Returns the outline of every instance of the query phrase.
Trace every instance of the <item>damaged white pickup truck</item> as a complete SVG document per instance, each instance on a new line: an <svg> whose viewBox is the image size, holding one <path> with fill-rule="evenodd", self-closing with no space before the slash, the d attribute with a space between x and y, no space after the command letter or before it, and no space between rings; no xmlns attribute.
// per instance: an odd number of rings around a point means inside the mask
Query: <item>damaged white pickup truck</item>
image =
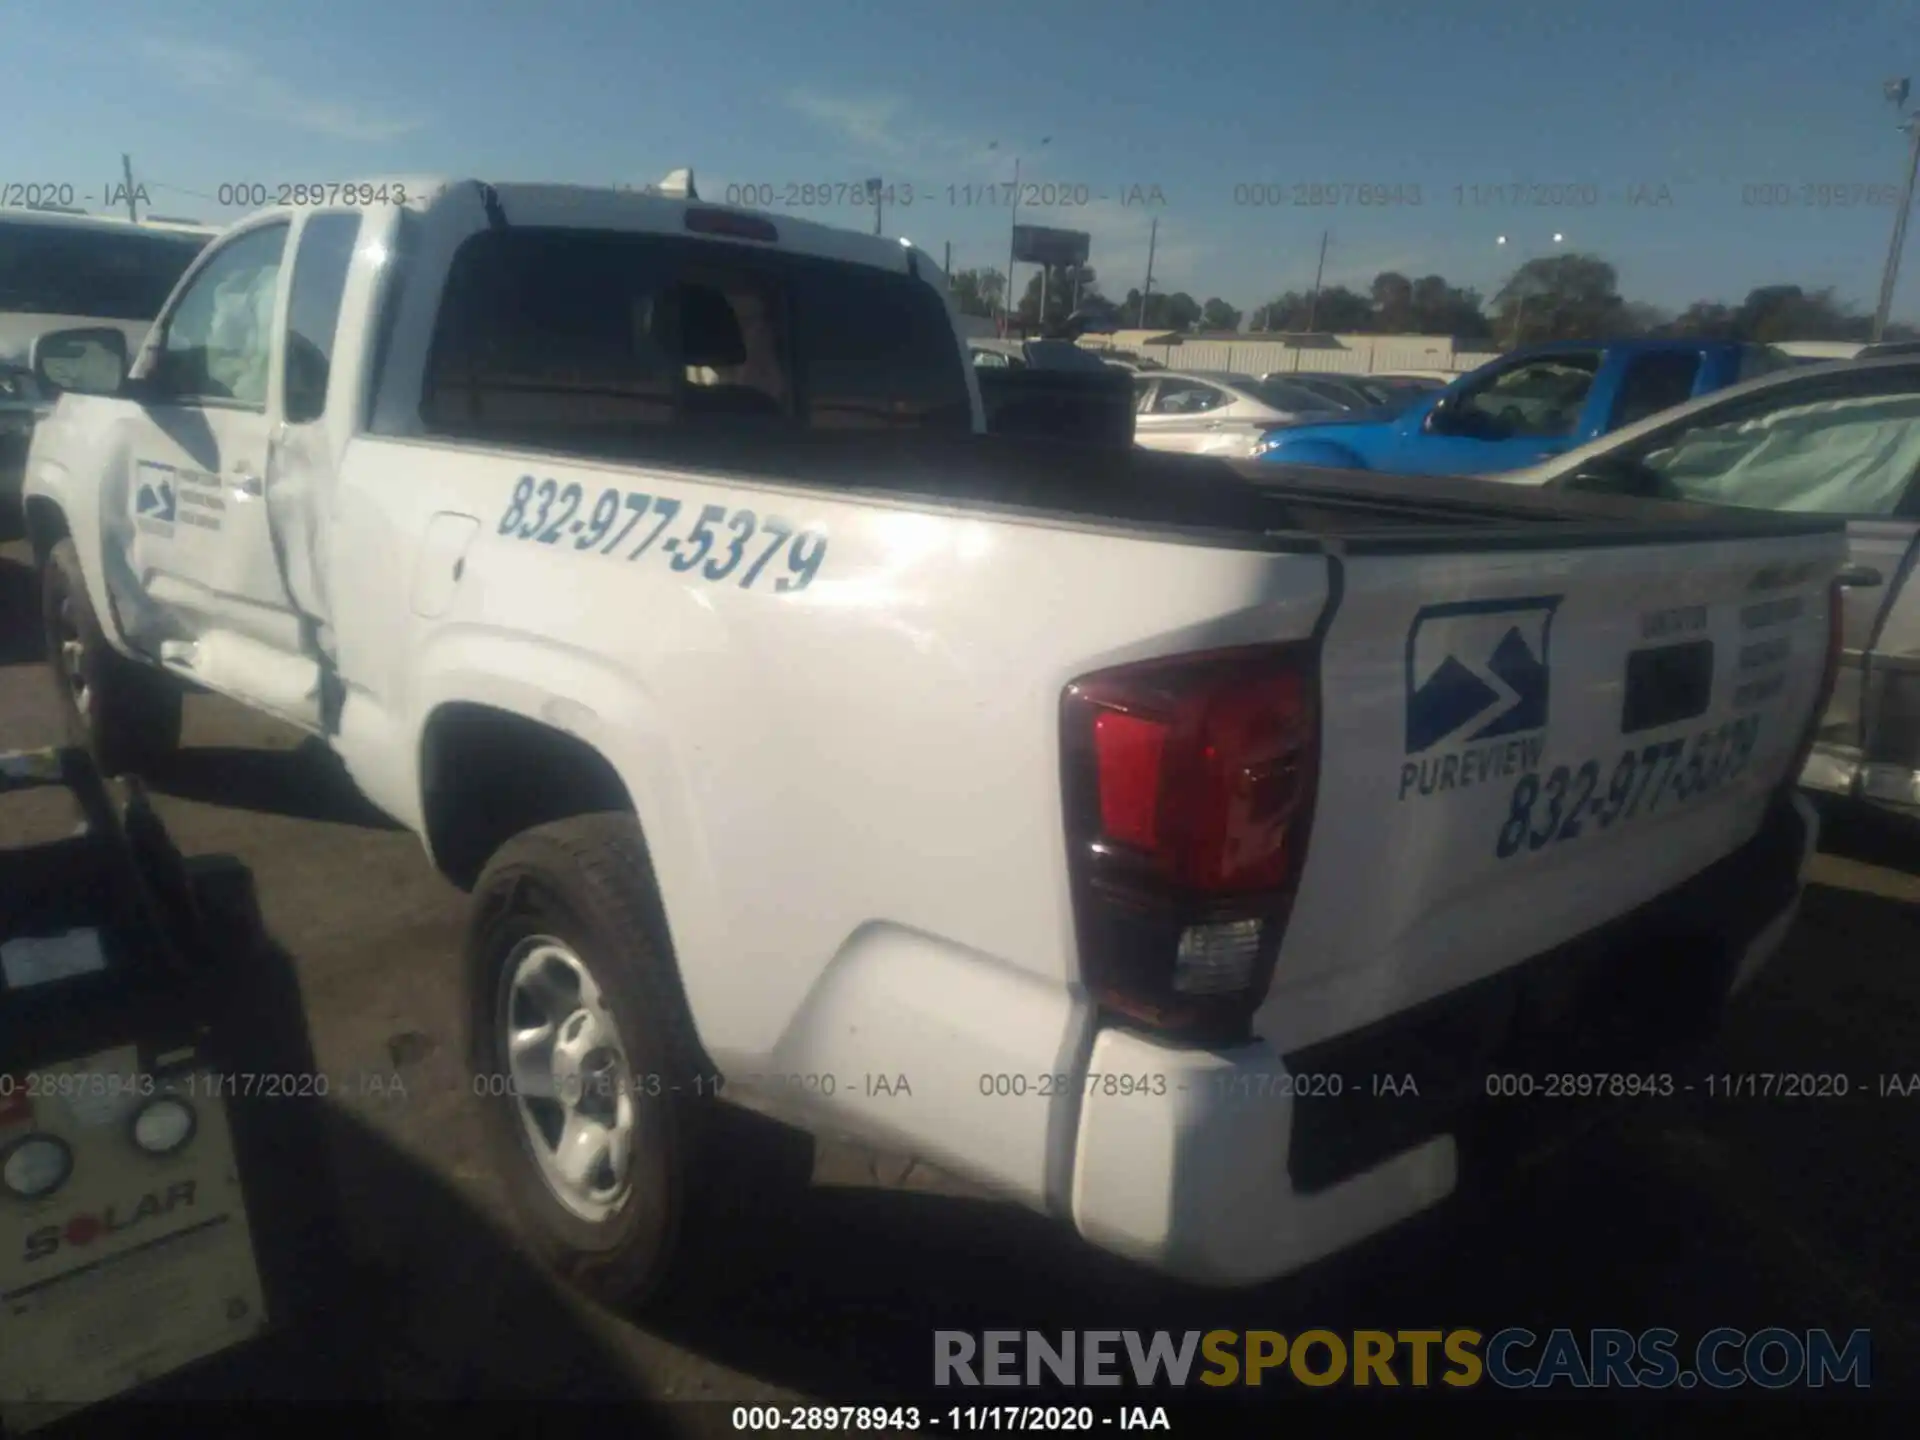
<svg viewBox="0 0 1920 1440"><path fill-rule="evenodd" d="M1825 520L1639 507L1480 483L1243 470L1225 462L990 438L938 270L912 246L665 195L414 179L351 188L361 204L255 214L199 258L112 394L65 393L34 439L25 491L56 665L78 730L115 766L164 765L188 681L323 735L370 798L422 836L435 865L471 891L473 1062L518 1204L554 1265L602 1294L633 1294L661 1273L706 1159L698 1137L715 1104L744 1099L810 1131L858 1134L967 1174L1137 1260L1208 1283L1254 1283L1346 1246L1447 1197L1470 1166L1515 1146L1502 1076L1597 1073L1602 1094L1660 1094L1668 1054L1699 1037L1791 922L1815 822L1791 789L1831 682L1839 528ZM34 363L55 385L110 333L46 336Z"/></svg>

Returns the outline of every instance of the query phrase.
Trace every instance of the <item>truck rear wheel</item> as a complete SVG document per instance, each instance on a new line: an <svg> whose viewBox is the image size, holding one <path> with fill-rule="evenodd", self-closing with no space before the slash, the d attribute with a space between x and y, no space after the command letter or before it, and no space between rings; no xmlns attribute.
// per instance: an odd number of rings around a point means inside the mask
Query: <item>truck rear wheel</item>
<svg viewBox="0 0 1920 1440"><path fill-rule="evenodd" d="M59 691L68 742L88 748L104 774L147 773L163 764L179 747L183 714L183 691L169 676L143 667L115 652L106 640L86 587L77 551L71 539L61 539L53 548L42 570L42 611L47 653Z"/></svg>
<svg viewBox="0 0 1920 1440"><path fill-rule="evenodd" d="M669 950L666 928L639 825L630 814L598 812L526 830L501 848L477 882L467 941L470 1058L490 1144L530 1243L557 1273L604 1303L639 1302L657 1286L671 1265L700 1167L703 1128L714 1103Z"/></svg>

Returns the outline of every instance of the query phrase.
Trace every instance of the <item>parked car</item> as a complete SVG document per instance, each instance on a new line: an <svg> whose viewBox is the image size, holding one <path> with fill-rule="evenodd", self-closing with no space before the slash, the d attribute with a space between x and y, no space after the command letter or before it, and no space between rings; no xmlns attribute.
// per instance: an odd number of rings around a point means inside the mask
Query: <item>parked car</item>
<svg viewBox="0 0 1920 1440"><path fill-rule="evenodd" d="M972 339L967 342L973 364L980 369L1041 369L1061 371L1098 372L1109 369L1108 364L1095 352L1064 339L1030 339L1024 340Z"/></svg>
<svg viewBox="0 0 1920 1440"><path fill-rule="evenodd" d="M1370 411L1381 403L1380 397L1364 388L1351 377L1313 372L1270 372L1260 378L1262 384L1281 383L1292 385L1318 395L1347 411Z"/></svg>
<svg viewBox="0 0 1920 1440"><path fill-rule="evenodd" d="M1264 461L1405 474L1489 473L1533 465L1676 404L1790 363L1765 346L1702 340L1635 340L1600 343L1566 342L1532 347L1506 355L1410 406L1391 420L1358 418L1291 427L1266 438L1252 453Z"/></svg>
<svg viewBox="0 0 1920 1440"><path fill-rule="evenodd" d="M29 359L34 340L41 334L84 324L112 324L123 330L131 346L138 344L175 283L218 229L181 224L132 221L58 211L0 208L0 539L18 532L21 473L33 427L52 402L35 386Z"/></svg>
<svg viewBox="0 0 1920 1440"><path fill-rule="evenodd" d="M1273 429L1307 420L1329 419L1345 413L1335 402L1284 380L1266 381L1234 372L1164 371L1138 375L1133 379L1137 408L1135 427L1136 443L1149 449L1243 458Z"/></svg>
<svg viewBox="0 0 1920 1440"><path fill-rule="evenodd" d="M1351 411L1375 420L1389 418L1400 413L1424 396L1442 387L1438 382L1396 377L1318 372L1273 372L1262 379L1307 385L1326 397L1344 404Z"/></svg>
<svg viewBox="0 0 1920 1440"><path fill-rule="evenodd" d="M1460 378L1464 372L1457 370L1427 369L1414 369L1403 371L1381 372L1374 378L1419 382L1430 388L1440 388Z"/></svg>
<svg viewBox="0 0 1920 1440"><path fill-rule="evenodd" d="M1782 939L1818 823L1790 783L1824 694L1839 526L1818 515L1637 519L1638 502L1477 482L1371 483L1359 504L1206 458L1014 443L981 433L981 397L936 266L900 243L670 196L410 178L404 204L264 210L218 239L180 283L122 384L81 365L32 444L26 499L60 701L74 737L138 769L178 744L185 682L309 731L473 900L464 956L466 1047L493 1161L535 1253L603 1298L643 1294L666 1270L688 1213L724 1213L739 1166L709 1128L725 1103L934 1159L1134 1260L1213 1284L1267 1281L1436 1205L1501 1154L1490 1138L1523 1101L1485 1098L1495 1072L1654 1074L1670 1045L1696 1042ZM1648 617L1695 611L1725 654L1767 576L1781 684L1752 705L1674 684ZM97 328L41 337L37 367L94 350L118 373L126 336ZM1566 1101L1525 1112L1561 1133Z"/></svg>
<svg viewBox="0 0 1920 1440"><path fill-rule="evenodd" d="M1852 560L1845 591L1844 644L1836 689L1801 781L1811 789L1872 801L1920 820L1920 516L1920 354L1798 368L1752 381L1659 415L1543 465L1498 477L1513 483L1724 506L1830 515L1846 519ZM1742 648L1740 668L1750 670L1749 657L1772 641Z"/></svg>

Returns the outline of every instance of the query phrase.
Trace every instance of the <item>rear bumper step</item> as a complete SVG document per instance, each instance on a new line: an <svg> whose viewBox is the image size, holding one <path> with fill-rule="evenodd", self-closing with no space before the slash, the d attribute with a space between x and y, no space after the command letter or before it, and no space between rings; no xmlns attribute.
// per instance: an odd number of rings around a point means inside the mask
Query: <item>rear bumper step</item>
<svg viewBox="0 0 1920 1440"><path fill-rule="evenodd" d="M1337 1095L1296 1096L1287 1169L1295 1188L1305 1194L1328 1189L1441 1134L1455 1135L1465 1165L1511 1161L1545 1137L1565 1137L1606 1107L1606 1099L1548 1098L1552 1076L1612 1074L1654 1076L1698 1048L1717 1027L1743 954L1796 901L1811 828L1800 808L1782 796L1752 841L1676 888L1613 923L1526 962L1367 1027L1288 1054L1284 1062L1291 1073L1394 1077L1390 1097L1351 1085ZM1534 1096L1491 1096L1491 1076L1528 1077Z"/></svg>

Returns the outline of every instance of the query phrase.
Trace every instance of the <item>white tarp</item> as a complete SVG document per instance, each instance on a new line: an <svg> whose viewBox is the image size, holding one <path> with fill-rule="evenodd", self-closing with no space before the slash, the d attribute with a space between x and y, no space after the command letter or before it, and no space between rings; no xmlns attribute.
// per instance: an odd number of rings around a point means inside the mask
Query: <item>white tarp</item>
<svg viewBox="0 0 1920 1440"><path fill-rule="evenodd" d="M1776 510L1864 515L1891 514L1920 463L1920 394L1870 396L1802 405L1743 421L1686 430L1669 446L1649 452L1643 461L1690 500Z"/></svg>

